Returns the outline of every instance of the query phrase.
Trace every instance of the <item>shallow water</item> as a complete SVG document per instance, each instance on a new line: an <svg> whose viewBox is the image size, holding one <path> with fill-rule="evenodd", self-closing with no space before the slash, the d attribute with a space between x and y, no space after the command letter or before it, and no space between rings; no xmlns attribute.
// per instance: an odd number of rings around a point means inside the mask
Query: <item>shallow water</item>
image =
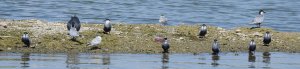
<svg viewBox="0 0 300 69"><path fill-rule="evenodd" d="M65 22L69 20L69 17L76 13L80 18L82 22L103 23L104 18L111 18L114 22L139 23L158 23L158 19L160 14L165 14L169 20L169 24L174 25L183 24L189 24L206 23L212 25L223 27L229 29L232 27L247 26L254 26L247 24L258 14L258 10L262 8L267 12L265 18L266 16L263 26L273 28L280 31L295 31L299 32L300 27L300 8L298 8L300 5L300 0L274 0L270 1L266 0L217 0L219 1L211 0L156 0L152 1L148 0L5 0L0 2L0 18L15 19L38 19L50 21L61 21Z"/></svg>
<svg viewBox="0 0 300 69"><path fill-rule="evenodd" d="M299 60L300 54L298 53L292 53L270 52L272 53L266 52L262 53L258 52L253 56L248 56L248 53L222 53L218 56L213 56L207 53L203 53L195 55L191 54L95 54L77 53L55 54L45 54L23 53L0 53L0 68L5 68L5 69L9 68L40 69L62 69L66 68L71 69L187 69L212 68L233 69L231 68L240 69L252 68L267 69L295 69L300 67L300 58Z"/></svg>

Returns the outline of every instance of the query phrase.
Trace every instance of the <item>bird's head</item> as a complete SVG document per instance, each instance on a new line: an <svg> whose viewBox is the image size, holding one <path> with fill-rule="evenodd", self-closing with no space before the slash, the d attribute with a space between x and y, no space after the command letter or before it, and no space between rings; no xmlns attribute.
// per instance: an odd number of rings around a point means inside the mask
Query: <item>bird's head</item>
<svg viewBox="0 0 300 69"><path fill-rule="evenodd" d="M162 16L164 16L164 14L159 15Z"/></svg>
<svg viewBox="0 0 300 69"><path fill-rule="evenodd" d="M267 12L263 11L265 10L260 9L259 14L261 15Z"/></svg>
<svg viewBox="0 0 300 69"><path fill-rule="evenodd" d="M164 39L165 40L167 40L166 36Z"/></svg>
<svg viewBox="0 0 300 69"><path fill-rule="evenodd" d="M214 39L214 42L218 41L216 40L218 39Z"/></svg>
<svg viewBox="0 0 300 69"><path fill-rule="evenodd" d="M107 22L110 22L110 19L107 18L103 21Z"/></svg>
<svg viewBox="0 0 300 69"><path fill-rule="evenodd" d="M24 32L24 34L28 34L28 32Z"/></svg>
<svg viewBox="0 0 300 69"><path fill-rule="evenodd" d="M265 33L269 34L271 32L268 31Z"/></svg>
<svg viewBox="0 0 300 69"><path fill-rule="evenodd" d="M105 21L110 21L110 19L106 18Z"/></svg>
<svg viewBox="0 0 300 69"><path fill-rule="evenodd" d="M252 43L254 40L255 39L251 39Z"/></svg>

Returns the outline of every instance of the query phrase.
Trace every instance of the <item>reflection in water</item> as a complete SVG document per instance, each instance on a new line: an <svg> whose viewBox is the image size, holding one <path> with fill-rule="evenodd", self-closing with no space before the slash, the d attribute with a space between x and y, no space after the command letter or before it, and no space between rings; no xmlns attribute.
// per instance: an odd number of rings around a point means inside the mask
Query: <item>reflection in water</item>
<svg viewBox="0 0 300 69"><path fill-rule="evenodd" d="M218 60L221 58L217 55L212 55L212 61L214 61L210 64L214 66L212 67L217 67L219 65Z"/></svg>
<svg viewBox="0 0 300 69"><path fill-rule="evenodd" d="M111 64L110 59L110 54L103 54L102 57L103 55L102 60L102 65L104 65L104 69L109 69L109 65Z"/></svg>
<svg viewBox="0 0 300 69"><path fill-rule="evenodd" d="M109 65L110 63L110 54L103 54L103 58L102 59L103 63L101 64L105 65Z"/></svg>
<svg viewBox="0 0 300 69"><path fill-rule="evenodd" d="M163 53L162 58L162 69L168 69L170 67L167 65L169 62L169 54L167 53Z"/></svg>
<svg viewBox="0 0 300 69"><path fill-rule="evenodd" d="M29 67L29 62L27 61L30 61L30 53L23 53L22 57L21 55L21 59L22 63L21 61L22 66L20 67L24 68Z"/></svg>
<svg viewBox="0 0 300 69"><path fill-rule="evenodd" d="M256 55L255 57L254 53L250 52L249 51L248 62L252 63L249 65L249 68L255 68L255 65L254 64L256 60Z"/></svg>
<svg viewBox="0 0 300 69"><path fill-rule="evenodd" d="M66 62L67 66L66 67L70 69L81 69L77 66L75 65L78 65L80 61L79 58L79 53L69 52L68 54L67 52L67 57Z"/></svg>
<svg viewBox="0 0 300 69"><path fill-rule="evenodd" d="M270 57L271 54L268 52L263 52L263 63L267 64L264 66L269 67L270 61L271 60Z"/></svg>

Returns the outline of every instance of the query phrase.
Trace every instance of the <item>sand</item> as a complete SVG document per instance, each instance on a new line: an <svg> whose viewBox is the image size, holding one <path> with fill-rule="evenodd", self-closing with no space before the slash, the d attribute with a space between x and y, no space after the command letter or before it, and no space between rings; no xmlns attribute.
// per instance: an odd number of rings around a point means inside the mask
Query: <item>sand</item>
<svg viewBox="0 0 300 69"><path fill-rule="evenodd" d="M300 41L300 32L281 32L273 30L270 28L259 28L253 29L246 27L240 27L233 29L229 30L214 26L208 26L208 33L205 38L198 38L198 33L200 25L189 25L167 26L162 26L158 24L135 24L117 23L113 23L113 28L110 34L104 34L102 28L103 30L103 24L87 24L83 23L80 32L79 30L80 36L76 38L79 41L71 41L66 27L66 23L62 22L50 22L38 20L7 20L0 20L0 52L21 52L44 53L64 53L69 51L73 51L85 53L162 53L161 43L155 41L155 37L159 36L169 38L170 47L170 53L201 53L205 52L212 53L211 48L213 39L218 39L221 48L221 52L248 52L248 45L251 39L254 39L257 44L257 52L300 52ZM91 47L87 45L96 35L100 35L102 37L102 41L100 45L97 46L101 49L91 50L90 51ZM24 45L21 41L21 37L24 32L28 32L32 43L30 48L24 47ZM272 37L272 41L269 46L264 46L262 41L263 35L266 31L270 31Z"/></svg>

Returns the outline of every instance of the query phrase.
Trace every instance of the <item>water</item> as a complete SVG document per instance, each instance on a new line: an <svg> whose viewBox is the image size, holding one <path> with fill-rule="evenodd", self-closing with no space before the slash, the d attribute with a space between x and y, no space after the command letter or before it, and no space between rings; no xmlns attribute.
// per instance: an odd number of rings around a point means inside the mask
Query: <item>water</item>
<svg viewBox="0 0 300 69"><path fill-rule="evenodd" d="M222 53L218 56L213 56L207 53L202 53L197 55L187 54L95 54L77 53L55 54L47 54L25 53L0 53L0 68L6 68L4 69L13 68L36 69L196 69L203 68L207 69L208 68L237 69L255 68L262 69L295 69L300 67L300 58L299 60L300 54L298 53L292 53L270 52L272 53L266 52L262 53L258 52L253 56L248 57L248 53Z"/></svg>
<svg viewBox="0 0 300 69"><path fill-rule="evenodd" d="M158 19L160 14L164 14L170 21L168 22L172 25L185 24L191 24L206 23L210 25L218 26L230 29L233 27L246 26L254 26L248 24L258 13L259 9L263 8L267 12L265 17L264 27L270 27L276 30L283 31L299 32L300 27L300 8L298 8L300 5L300 0L274 0L270 1L266 0L217 0L219 1L211 0L147 0L2 0L0 3L0 18L13 19L38 19L50 21L56 21L65 22L69 20L72 15L76 13L80 18L82 22L103 23L104 18L109 18L116 22L123 22L136 24L143 23L158 23Z"/></svg>

